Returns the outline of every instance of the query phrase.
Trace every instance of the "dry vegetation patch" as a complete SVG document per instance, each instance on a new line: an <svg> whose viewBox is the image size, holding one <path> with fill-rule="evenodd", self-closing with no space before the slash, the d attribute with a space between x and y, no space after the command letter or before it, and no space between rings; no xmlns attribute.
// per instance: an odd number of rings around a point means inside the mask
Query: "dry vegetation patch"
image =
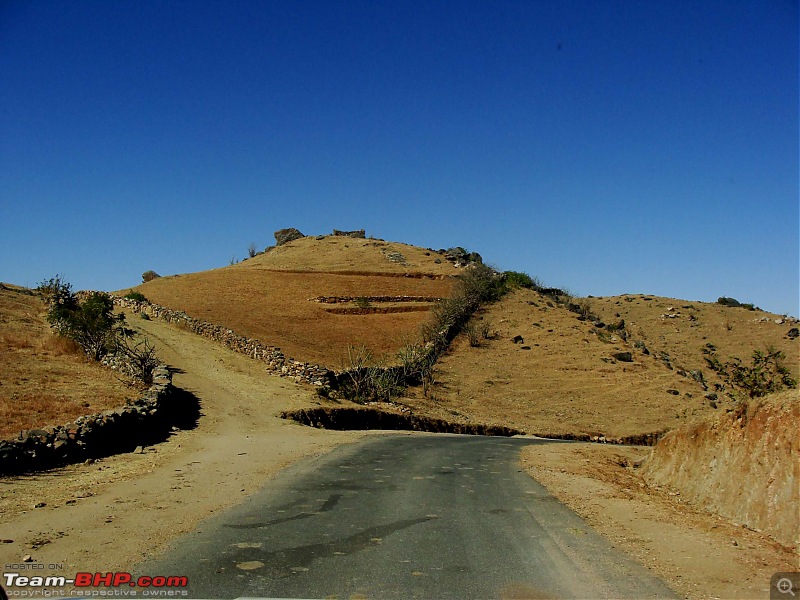
<svg viewBox="0 0 800 600"><path fill-rule="evenodd" d="M436 384L428 395L417 392L410 402L415 408L437 416L451 415L492 424L502 424L539 434L561 435L568 433L600 434L617 437L670 429L685 421L726 408L722 398L715 409L705 395L714 392L714 378L703 360L702 348L709 342L717 343L720 351L748 359L756 347L772 344L785 352L793 372L797 375L797 342L783 335L791 326L774 324L779 315L768 315L772 323L756 322L767 314L695 302L692 309L679 309L694 316L694 320L662 317L670 307L687 305L683 300L626 298L589 299L591 310L606 322L602 328L536 291L520 289L482 310L475 318L476 324L489 323L493 335L473 346L466 334L460 335L436 367ZM616 353L631 352L631 362L613 358ZM691 370L703 370L705 383L692 377ZM614 328L622 320L626 321L624 334ZM723 323L735 318L731 331ZM660 352L669 354L669 367ZM634 345L639 339L645 343L644 348Z"/></svg>
<svg viewBox="0 0 800 600"><path fill-rule="evenodd" d="M412 275L416 274L435 275L445 277L456 274L460 271L437 252L402 243L373 239L364 239L333 236L307 236L273 248L266 252L235 265L237 269L258 269L321 272L374 272L386 274Z"/></svg>
<svg viewBox="0 0 800 600"><path fill-rule="evenodd" d="M87 359L81 349L75 343L54 335L45 319L45 307L40 298L29 290L6 284L0 284L0 438L13 438L23 429L41 428L47 425L66 423L84 414L93 413L123 405L126 397L135 395L135 391L119 380L113 372Z"/></svg>
<svg viewBox="0 0 800 600"><path fill-rule="evenodd" d="M407 307L391 307L387 310L363 310L331 311L331 306L312 301L317 296L411 296L444 297L449 294L452 284L450 278L399 277L392 273L374 273L358 275L345 273L281 271L237 265L205 272L160 278L135 288L153 302L177 310L182 310L193 317L228 327L237 333L280 348L287 356L300 360L324 364L334 369L344 365L348 345L366 345L378 354L396 354L404 338L416 333L426 318L428 305L422 310L407 311ZM253 263L270 253L248 260Z"/></svg>

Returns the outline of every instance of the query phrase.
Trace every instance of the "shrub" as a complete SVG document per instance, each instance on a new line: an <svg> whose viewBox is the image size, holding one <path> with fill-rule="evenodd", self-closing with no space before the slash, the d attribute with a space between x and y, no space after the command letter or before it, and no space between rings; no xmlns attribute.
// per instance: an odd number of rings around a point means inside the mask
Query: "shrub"
<svg viewBox="0 0 800 600"><path fill-rule="evenodd" d="M427 344L414 341L406 341L398 352L397 358L399 359L401 372L404 382L411 384L417 384L423 381L426 375L432 370L435 359L432 346Z"/></svg>
<svg viewBox="0 0 800 600"><path fill-rule="evenodd" d="M745 308L752 311L756 310L757 308L754 304L750 303L742 303L737 300L733 298L727 297L720 297L717 301L719 304L730 307L738 307Z"/></svg>
<svg viewBox="0 0 800 600"><path fill-rule="evenodd" d="M523 288L537 290L541 288L541 283L538 279L534 278L523 272L505 271L503 275L505 283L510 289Z"/></svg>
<svg viewBox="0 0 800 600"><path fill-rule="evenodd" d="M133 333L124 327L125 318L123 314L115 315L113 311L113 301L108 294L101 292L92 292L81 304L71 289L71 285L57 276L39 285L39 289L48 305L47 319L53 329L59 334L78 343L91 358L98 360L114 350L119 339L129 336Z"/></svg>
<svg viewBox="0 0 800 600"><path fill-rule="evenodd" d="M353 302L356 306L356 307L364 309L369 308L371 305L369 299L366 297L356 297Z"/></svg>
<svg viewBox="0 0 800 600"><path fill-rule="evenodd" d="M254 242L251 242L248 247L247 252L248 250L248 256L251 258L255 257L258 253L257 248Z"/></svg>
<svg viewBox="0 0 800 600"><path fill-rule="evenodd" d="M123 360L130 375L135 379L149 386L153 381L153 372L160 363L155 348L146 337L138 342L132 345L127 337L122 337L117 340L115 351Z"/></svg>
<svg viewBox="0 0 800 600"><path fill-rule="evenodd" d="M149 271L145 271L142 275L142 279L144 283L146 283L153 280L153 279L160 278L159 274L152 270L147 270Z"/></svg>
<svg viewBox="0 0 800 600"><path fill-rule="evenodd" d="M54 307L59 307L64 310L71 310L77 307L77 298L72 291L71 285L63 279L61 275L56 276L42 282L38 285L37 290L41 295L46 304L50 306L52 311Z"/></svg>
<svg viewBox="0 0 800 600"><path fill-rule="evenodd" d="M740 358L736 357L724 363L720 361L716 355L716 349L708 344L703 350L706 362L711 370L716 371L728 386L732 388L733 396L746 394L748 398L756 398L785 389L793 389L797 388L797 382L791 375L790 371L783 363L785 356L782 352L770 346L764 351L754 349L750 365L744 365ZM717 385L719 390L725 387Z"/></svg>
<svg viewBox="0 0 800 600"><path fill-rule="evenodd" d="M348 346L348 363L344 372L344 380L340 389L345 396L353 402L364 403L371 401L389 401L403 391L402 374L398 369L386 368L376 360L371 350L363 346Z"/></svg>
<svg viewBox="0 0 800 600"><path fill-rule="evenodd" d="M482 339L478 328L474 322L468 322L463 329L464 332L467 336L469 343L471 347L480 347Z"/></svg>
<svg viewBox="0 0 800 600"><path fill-rule="evenodd" d="M145 302L143 303L149 302L147 298L141 292L131 291L124 295L124 298L135 301L140 302Z"/></svg>
<svg viewBox="0 0 800 600"><path fill-rule="evenodd" d="M100 292L92 292L89 297L74 310L54 310L48 317L50 321L62 335L74 340L83 347L85 351L91 358L98 360L115 349L119 339L130 336L132 332L124 327L125 318L123 314L113 314L113 301L108 294Z"/></svg>

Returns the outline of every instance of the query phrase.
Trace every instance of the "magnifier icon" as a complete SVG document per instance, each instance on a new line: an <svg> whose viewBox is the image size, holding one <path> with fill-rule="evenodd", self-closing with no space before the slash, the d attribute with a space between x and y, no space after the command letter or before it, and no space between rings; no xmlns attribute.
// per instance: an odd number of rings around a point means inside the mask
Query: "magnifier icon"
<svg viewBox="0 0 800 600"><path fill-rule="evenodd" d="M777 581L776 587L779 592L783 594L789 594L794 597L796 595L793 590L793 585L792 581L788 578L782 578Z"/></svg>

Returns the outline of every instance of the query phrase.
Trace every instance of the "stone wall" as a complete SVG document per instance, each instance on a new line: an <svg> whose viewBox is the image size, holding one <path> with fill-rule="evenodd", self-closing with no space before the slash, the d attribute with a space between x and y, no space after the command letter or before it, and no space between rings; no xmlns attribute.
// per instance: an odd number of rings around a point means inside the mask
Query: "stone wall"
<svg viewBox="0 0 800 600"><path fill-rule="evenodd" d="M0 476L50 468L125 451L130 451L171 428L174 411L170 405L178 392L171 384L171 372L162 364L154 371L154 383L140 398L120 408L77 418L74 422L63 425L23 431L16 440L0 440Z"/></svg>
<svg viewBox="0 0 800 600"><path fill-rule="evenodd" d="M348 231L343 231L335 229L333 231L333 236L340 236L361 239L365 239L366 237L364 229Z"/></svg>
<svg viewBox="0 0 800 600"><path fill-rule="evenodd" d="M332 372L324 366L295 360L285 356L279 348L267 345L257 340L242 336L227 328L190 317L185 312L173 310L150 302L140 302L126 298L112 296L115 304L129 309L136 313L143 313L152 318L158 318L185 328L201 336L219 343L232 350L263 362L269 372L284 377L291 378L297 382L305 382L317 385L327 385Z"/></svg>

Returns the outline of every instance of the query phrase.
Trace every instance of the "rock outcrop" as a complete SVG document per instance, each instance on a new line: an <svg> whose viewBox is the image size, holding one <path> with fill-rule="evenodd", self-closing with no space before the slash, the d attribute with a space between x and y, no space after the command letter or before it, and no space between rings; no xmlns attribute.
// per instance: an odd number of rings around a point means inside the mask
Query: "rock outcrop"
<svg viewBox="0 0 800 600"><path fill-rule="evenodd" d="M283 245L291 241L305 237L298 229L294 228L285 228L274 232L274 236L276 241L276 245L279 246Z"/></svg>

